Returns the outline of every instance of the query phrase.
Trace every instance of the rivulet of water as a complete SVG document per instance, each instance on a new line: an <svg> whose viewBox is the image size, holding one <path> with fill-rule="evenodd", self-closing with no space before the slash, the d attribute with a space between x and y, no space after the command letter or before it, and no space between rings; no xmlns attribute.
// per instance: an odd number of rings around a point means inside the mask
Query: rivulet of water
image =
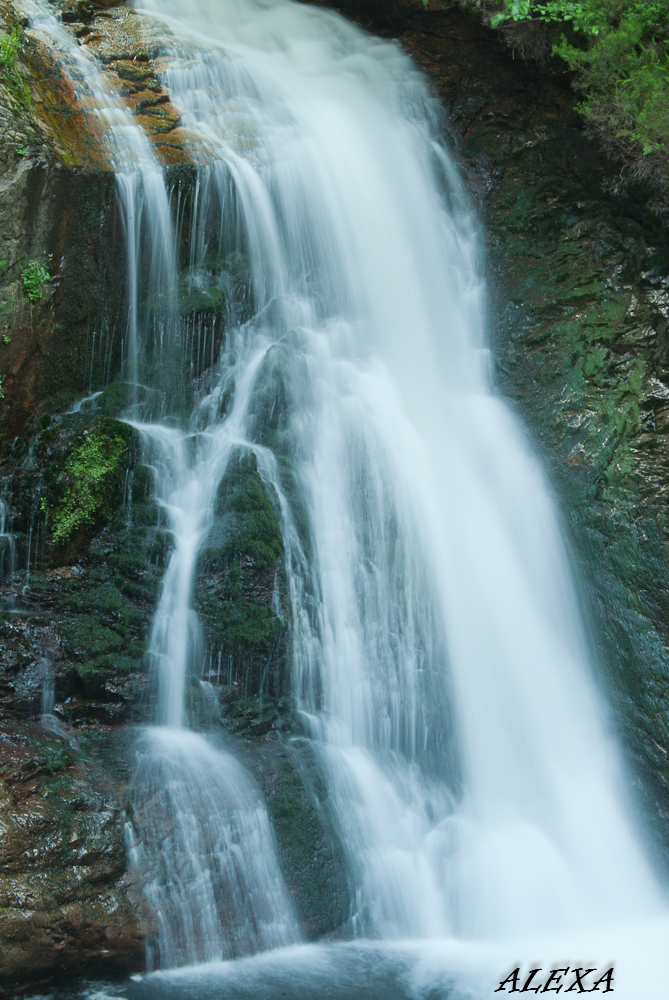
<svg viewBox="0 0 669 1000"><path fill-rule="evenodd" d="M138 763L132 786L133 822L128 831L131 859L143 876L145 893L159 925L149 947L149 965L164 967L231 957L295 942L300 937L278 866L273 833L258 790L242 766L226 752L186 727L185 695L188 671L201 674L202 649L197 619L190 604L197 555L209 529L216 491L234 448L246 445L245 432L252 388L267 347L259 343L241 362L234 403L227 418L198 430L198 410L190 432L157 424L135 424L144 441L144 455L155 471L157 500L163 507L174 542L147 648L158 692L157 727L147 730L138 748Z"/></svg>

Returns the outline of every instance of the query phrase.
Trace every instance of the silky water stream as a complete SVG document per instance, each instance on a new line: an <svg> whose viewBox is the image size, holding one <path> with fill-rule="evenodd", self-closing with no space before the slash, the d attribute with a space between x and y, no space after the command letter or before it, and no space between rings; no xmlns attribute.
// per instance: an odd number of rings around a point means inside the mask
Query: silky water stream
<svg viewBox="0 0 669 1000"><path fill-rule="evenodd" d="M439 137L439 115L421 76L396 46L369 39L331 12L274 0L158 0L147 10L172 34L162 54L163 82L197 144L197 176L188 241L190 275L207 272L229 291L229 261L244 260L249 267L247 311L231 315L219 351L213 328L198 359L198 391L190 415L147 392L138 375L146 351L159 365L164 335L139 323L137 240L144 225L156 245L147 291L162 298L162 326L179 342L174 228L164 212L168 194L148 197L146 179L121 180L120 191L142 191L141 213L124 208L129 250L129 376L138 391L126 418L139 429L156 478L156 494L174 541L149 644L158 695L158 725L147 730L139 749L129 846L158 925L150 961L163 970L122 988L122 995L328 998L488 997L510 969L548 969L614 967L618 996L655 1000L664 995L661 942L669 929L663 893L649 866L591 667L552 497L524 436L491 384L485 333L485 290L478 259L476 224ZM211 528L217 491L230 460L250 452L280 514L284 544L283 603L289 623L290 677L301 721L318 757L347 864L352 899L345 944L304 945L282 881L267 812L251 779L235 759L189 728L184 698L188 672L200 673L203 648L191 596L198 555Z"/></svg>

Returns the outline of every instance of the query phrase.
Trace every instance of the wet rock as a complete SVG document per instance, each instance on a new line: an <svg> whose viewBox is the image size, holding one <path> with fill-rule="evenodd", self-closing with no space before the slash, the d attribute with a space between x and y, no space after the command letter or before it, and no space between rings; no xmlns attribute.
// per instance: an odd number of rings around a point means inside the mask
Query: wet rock
<svg viewBox="0 0 669 1000"><path fill-rule="evenodd" d="M24 157L13 162L0 177L0 315L0 374L4 401L0 412L0 431L9 442L20 433L26 421L40 408L65 409L86 384L87 374L119 357L121 344L114 332L114 317L123 309L121 239L113 236L113 219L116 209L113 177L106 173L78 174ZM27 294L22 275L30 264L43 268L48 278L32 298ZM111 238L101 236L107 220L112 223ZM119 285L105 283L111 274Z"/></svg>
<svg viewBox="0 0 669 1000"><path fill-rule="evenodd" d="M275 733L270 733L261 739L247 739L239 745L240 758L256 777L266 802L277 840L280 865L306 940L312 940L326 936L337 937L345 933L351 909L351 901L344 854L329 807L327 788L317 753L310 741L299 738L288 743L280 741Z"/></svg>
<svg viewBox="0 0 669 1000"><path fill-rule="evenodd" d="M64 5L62 14L66 27L83 49L87 49L102 62L102 77L107 79L110 93L115 94L139 120L165 163L187 162L190 158L183 140L188 134L178 131L180 113L169 102L169 96L160 83L159 53L171 42L169 32L157 22L124 6L78 3ZM30 72L30 84L33 94L32 117L47 147L60 163L70 168L111 171L111 165L104 125L96 109L94 97L80 93L54 55L47 36L38 25L26 30L25 60Z"/></svg>
<svg viewBox="0 0 669 1000"><path fill-rule="evenodd" d="M31 983L47 982L52 976L114 967L129 971L140 967L143 959L143 930L129 901L121 810L105 775L92 760L75 762L81 751L57 732L3 725L1 737L2 759L0 766L0 934L0 991L12 992Z"/></svg>
<svg viewBox="0 0 669 1000"><path fill-rule="evenodd" d="M249 452L238 451L231 458L217 494L213 524L199 560L193 603L202 624L206 646L204 679L217 687L223 686L223 712L234 732L251 726L260 735L259 729L270 728L278 720L277 703L287 691L285 668L287 622L281 611L280 579L283 544L275 503L258 472L255 456ZM265 699L264 711L259 700Z"/></svg>

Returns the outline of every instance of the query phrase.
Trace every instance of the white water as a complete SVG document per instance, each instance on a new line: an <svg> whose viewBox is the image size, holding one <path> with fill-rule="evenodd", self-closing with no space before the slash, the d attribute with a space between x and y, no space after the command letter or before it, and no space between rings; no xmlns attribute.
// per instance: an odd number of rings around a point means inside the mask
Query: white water
<svg viewBox="0 0 669 1000"><path fill-rule="evenodd" d="M230 958L298 941L298 933L276 861L273 835L264 804L246 771L235 759L193 732L158 726L148 730L138 748L138 763L133 782L133 820L127 829L130 862L136 866L144 882L144 892L158 925L148 952L148 967L168 967Z"/></svg>
<svg viewBox="0 0 669 1000"><path fill-rule="evenodd" d="M196 465L190 468L189 436L161 426L136 423L146 443L146 460L155 462L157 498L164 508L175 542L149 642L149 653L158 677L158 726L147 731L138 745L132 793L133 819L126 830L131 861L137 868L156 922L155 932L149 939L148 962L166 967L201 960L213 960L289 944L299 937L279 871L274 840L265 807L251 778L234 758L202 737L184 729L184 686L189 659L197 650L197 626L188 607L197 548L208 528L207 516L232 446L242 437L254 371L262 358L262 351L246 367L239 380L235 404L225 424L196 438ZM151 332L165 345L175 332L176 240L164 175L144 132L91 57L56 18L47 0L25 0L20 9L29 17L31 34L48 47L67 78L76 83L76 97L100 123L116 179L127 257L128 334L126 355L128 380L137 401L139 358ZM159 330L141 329L140 289L143 274L149 274L142 291L152 299L152 320ZM53 679L44 685L43 714L48 715L53 703ZM74 413L98 393L74 405Z"/></svg>
<svg viewBox="0 0 669 1000"><path fill-rule="evenodd" d="M350 925L353 934L390 938L521 941L531 934L592 934L624 921L650 919L664 908L625 794L625 779L596 689L550 492L516 422L490 385L485 339L485 301L475 227L447 155L435 139L439 122L421 77L395 46L369 39L331 13L282 2L164 0L148 8L175 32L164 80L188 127L201 136L209 160L201 166L190 252L195 265L212 252L245 251L250 257L255 318L233 331L187 430L156 424L140 426L152 449L158 489L175 541L149 646L159 669L159 721L173 733L183 724L185 678L202 654L190 600L197 553L207 535L215 495L233 446L246 443L280 500L290 605L293 685L306 724L320 751L355 890ZM184 762L172 799L179 829L161 840L148 820L143 838L158 873L148 895L166 925L160 945L164 965L236 951L217 922L219 870L206 864L207 824L207 773L205 742L184 731L176 757ZM273 917L258 917L241 950L289 941L295 932L275 866L262 913L276 901ZM136 780L152 799L162 781L172 789L169 765L153 750L150 781ZM275 454L264 445L264 413L274 411L279 384L282 413ZM302 535L282 477L289 465L309 521ZM225 854L233 840L244 851L242 821L214 854ZM241 896L266 877L247 867ZM173 877L185 857L185 884Z"/></svg>
<svg viewBox="0 0 669 1000"><path fill-rule="evenodd" d="M286 501L282 504L287 567L293 605L293 683L314 738L320 742L357 892L352 918L355 931L384 937L462 935L493 938L651 913L661 900L629 818L617 759L593 684L566 560L548 490L517 426L489 385L484 338L484 298L472 223L447 157L433 138L434 114L422 80L396 48L369 40L331 14L295 5L169 0L152 9L190 43L166 71L165 81L188 126L205 137L213 162L203 169L195 247L217 230L211 215L230 203L231 184L252 260L256 304L277 346L267 356L264 370L283 381L290 408L282 442L303 490L309 517L309 559L303 553ZM281 495L281 482L266 451L257 449L261 467Z"/></svg>
<svg viewBox="0 0 669 1000"><path fill-rule="evenodd" d="M157 728L148 730L138 750L138 763L132 787L133 819L129 830L131 859L140 870L146 896L157 921L156 943L149 946L149 967L165 967L230 957L289 944L300 938L279 870L273 834L264 804L250 776L233 757L183 726L187 723L185 705L188 670L199 676L202 651L197 618L189 607L198 551L207 534L216 491L234 447L243 445L253 381L266 350L260 348L247 361L237 380L235 402L227 419L199 432L197 410L190 434L158 424L135 424L143 437L145 457L155 470L157 499L164 509L174 542L147 648L158 687Z"/></svg>

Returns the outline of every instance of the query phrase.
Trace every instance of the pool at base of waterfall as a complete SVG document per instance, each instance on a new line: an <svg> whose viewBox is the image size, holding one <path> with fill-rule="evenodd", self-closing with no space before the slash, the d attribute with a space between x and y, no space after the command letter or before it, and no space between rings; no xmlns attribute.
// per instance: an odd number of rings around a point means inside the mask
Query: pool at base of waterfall
<svg viewBox="0 0 669 1000"><path fill-rule="evenodd" d="M612 1000L667 1000L666 942L669 938L669 916L664 915L653 920L593 929L562 936L538 937L490 943L457 940L403 941L365 941L295 945L231 961L216 962L153 973L115 982L80 980L26 1000L483 1000L513 992L542 993L614 993Z"/></svg>

